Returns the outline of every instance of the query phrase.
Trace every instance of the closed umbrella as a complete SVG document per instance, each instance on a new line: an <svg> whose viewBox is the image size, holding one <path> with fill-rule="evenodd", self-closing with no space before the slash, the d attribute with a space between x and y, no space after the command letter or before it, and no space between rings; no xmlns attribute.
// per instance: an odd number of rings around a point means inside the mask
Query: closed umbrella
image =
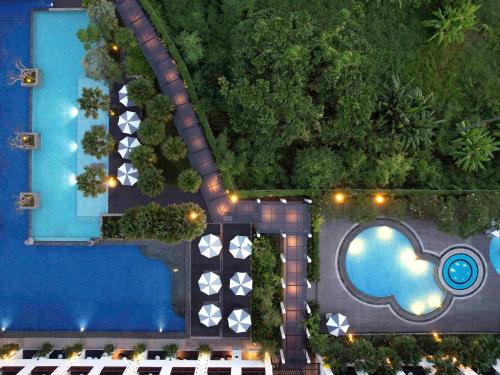
<svg viewBox="0 0 500 375"><path fill-rule="evenodd" d="M140 142L135 137L131 137L127 136L120 141L118 145L118 151L121 156L125 159L129 159L130 158L130 154L132 150L133 149L139 146L140 146Z"/></svg>
<svg viewBox="0 0 500 375"><path fill-rule="evenodd" d="M123 186L132 186L138 181L139 175L138 170L130 163L123 163L118 169L117 174L117 178Z"/></svg>
<svg viewBox="0 0 500 375"><path fill-rule="evenodd" d="M230 279L230 287L231 291L236 295L240 296L244 296L248 294L252 289L252 284L253 282L251 278L248 273L242 272L236 272Z"/></svg>
<svg viewBox="0 0 500 375"><path fill-rule="evenodd" d="M134 106L134 104L130 98L129 99L127 85L123 85L119 91L118 90L118 95L120 103L127 107Z"/></svg>
<svg viewBox="0 0 500 375"><path fill-rule="evenodd" d="M220 308L213 304L204 304L198 313L201 324L206 325L204 326L210 327L218 325L222 318L221 312Z"/></svg>
<svg viewBox="0 0 500 375"><path fill-rule="evenodd" d="M246 310L242 309L236 309L231 312L228 318L228 325L234 332L239 333L247 332L251 325L251 319L250 315Z"/></svg>
<svg viewBox="0 0 500 375"><path fill-rule="evenodd" d="M140 119L137 113L129 111L126 111L126 112L120 115L118 121L118 125L122 132L128 134L132 134L136 132L139 128L140 126Z"/></svg>
<svg viewBox="0 0 500 375"><path fill-rule="evenodd" d="M337 337L345 335L348 331L349 325L347 318L343 315L339 313L336 313L336 314L329 316L326 325L329 333Z"/></svg>
<svg viewBox="0 0 500 375"><path fill-rule="evenodd" d="M235 236L230 242L229 250L231 254L232 254L234 258L242 259L246 259L247 257L251 255L252 249L252 242L245 236Z"/></svg>
<svg viewBox="0 0 500 375"><path fill-rule="evenodd" d="M210 295L218 293L222 286L221 280L219 276L213 272L206 272L199 278L198 283L199 287L202 292L208 295Z"/></svg>
<svg viewBox="0 0 500 375"><path fill-rule="evenodd" d="M220 254L220 252L222 249L222 245L219 237L211 234L201 237L198 245L201 255L206 256L204 257L210 258L214 257Z"/></svg>

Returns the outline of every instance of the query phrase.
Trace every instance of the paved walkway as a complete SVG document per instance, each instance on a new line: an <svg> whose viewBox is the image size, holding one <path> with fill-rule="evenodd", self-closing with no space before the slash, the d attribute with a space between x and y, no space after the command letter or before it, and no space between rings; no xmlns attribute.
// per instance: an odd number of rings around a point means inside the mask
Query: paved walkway
<svg viewBox="0 0 500 375"><path fill-rule="evenodd" d="M175 103L176 109L174 120L177 129L187 146L189 159L193 168L199 172L203 180L201 191L213 223L253 223L259 233L287 234L282 243L282 248L287 261L284 273L286 314L284 327L286 336L284 343L284 353L286 361L290 363L305 363L305 333L302 325L307 291L307 235L310 230L310 217L308 205L302 202L285 203L278 201L241 201L234 203L230 202L201 127L189 98L186 88L174 62L145 14L136 0L116 0L117 11L124 24L133 31L143 53L153 70L163 93Z"/></svg>

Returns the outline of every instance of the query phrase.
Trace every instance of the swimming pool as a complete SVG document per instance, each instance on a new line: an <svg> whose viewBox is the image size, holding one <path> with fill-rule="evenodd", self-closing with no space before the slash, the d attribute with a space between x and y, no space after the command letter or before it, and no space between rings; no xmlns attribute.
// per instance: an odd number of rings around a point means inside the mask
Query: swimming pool
<svg viewBox="0 0 500 375"><path fill-rule="evenodd" d="M38 11L33 13L33 65L41 70L42 77L41 86L32 90L32 130L41 134L41 148L32 152L31 190L40 193L40 208L32 211L32 236L35 241L54 240L85 241L100 234L100 214L107 213L107 192L95 198L85 198L77 189L75 176L82 172L84 166L94 163L103 163L107 171L107 158L99 160L84 154L81 149L79 140L92 124L102 124L108 127L108 118L106 113L100 112L98 120L87 120L77 108L77 99L83 86L98 86L96 82L85 78L82 62L85 50L75 35L79 29L87 27L89 21L85 11ZM99 85L106 92L106 86Z"/></svg>
<svg viewBox="0 0 500 375"><path fill-rule="evenodd" d="M445 295L434 276L436 265L431 261L420 259L410 239L400 231L392 227L383 225L375 225L355 233L354 237L349 241L345 257L345 270L348 278L354 288L373 302L387 303L388 298L393 298L397 305L408 313L418 316L427 314L439 309L442 305Z"/></svg>
<svg viewBox="0 0 500 375"><path fill-rule="evenodd" d="M50 330L77 331L83 328L87 331L147 332L184 332L184 319L173 311L171 299L171 270L162 262L144 257L137 246L26 246L24 242L28 235L28 214L16 214L14 198L20 191L28 191L28 158L26 152L0 146L0 185L2 189L0 200L0 325L8 331L46 331ZM15 59L20 58L25 65L29 65L30 33L30 19L32 9L50 6L49 0L28 0L20 1L0 0L1 15L0 30L0 76L5 78L12 69ZM29 89L16 85L9 85L3 78L0 82L0 139L9 139L17 128L27 131L29 122Z"/></svg>
<svg viewBox="0 0 500 375"><path fill-rule="evenodd" d="M474 284L478 277L478 266L475 260L467 254L459 253L451 256L444 262L443 271L443 277L447 285L454 289L462 290L468 288Z"/></svg>

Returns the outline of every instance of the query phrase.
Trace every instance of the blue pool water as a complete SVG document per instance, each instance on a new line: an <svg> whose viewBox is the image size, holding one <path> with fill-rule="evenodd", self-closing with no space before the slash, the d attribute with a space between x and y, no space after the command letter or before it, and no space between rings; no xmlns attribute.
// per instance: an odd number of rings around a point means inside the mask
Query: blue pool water
<svg viewBox="0 0 500 375"><path fill-rule="evenodd" d="M171 302L171 271L158 261L143 257L137 246L99 246L95 247L61 246L25 246L24 241L28 236L28 215L15 213L14 197L20 192L28 190L28 158L25 152L12 150L4 143L0 148L0 185L2 189L0 196L0 325L9 330L78 330L84 326L87 330L126 331L156 331L161 328L165 331L184 331L184 320L172 312ZM9 71L13 71L13 62L17 57L29 66L30 24L30 9L49 6L49 0L26 0L20 1L0 0L0 139L9 139L15 129L27 130L29 118L29 90L18 85L8 85L6 78Z"/></svg>
<svg viewBox="0 0 500 375"><path fill-rule="evenodd" d="M369 296L379 298L393 296L398 304L405 310L416 315L426 314L440 307L444 297L444 293L439 287L434 276L435 266L432 262L417 259L415 251L409 239L402 232L387 226L374 226L360 232L350 243L346 255L346 271L351 281L358 290Z"/></svg>
<svg viewBox="0 0 500 375"><path fill-rule="evenodd" d="M498 274L500 275L500 238L496 237L491 238L489 253L490 261L492 265Z"/></svg>
<svg viewBox="0 0 500 375"><path fill-rule="evenodd" d="M443 278L447 285L454 289L463 290L472 286L476 281L478 277L478 267L476 261L470 256L466 254L462 254L455 254L446 260L442 270Z"/></svg>
<svg viewBox="0 0 500 375"><path fill-rule="evenodd" d="M96 82L86 79L81 61L84 56L83 46L76 38L76 31L89 25L86 11L34 12L33 19L33 64L42 71L42 85L33 90L32 103L32 130L41 134L42 145L40 149L33 152L32 165L32 191L39 192L41 199L40 209L33 211L32 236L35 240L84 240L99 236L100 214L107 212L107 192L95 198L86 198L76 189L75 176L82 172L85 164L100 163L107 169L106 159L98 160L83 153L80 146L80 140L84 133L93 124L103 124L107 127L108 119L106 113L101 112L97 120L86 119L77 109L77 99L82 86L97 86ZM64 32L53 32L56 30L64 30ZM107 88L100 85L106 93Z"/></svg>

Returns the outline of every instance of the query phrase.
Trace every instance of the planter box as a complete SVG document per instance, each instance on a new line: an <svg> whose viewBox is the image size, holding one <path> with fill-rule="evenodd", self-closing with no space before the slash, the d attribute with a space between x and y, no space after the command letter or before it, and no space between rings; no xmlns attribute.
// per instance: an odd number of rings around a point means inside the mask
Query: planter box
<svg viewBox="0 0 500 375"><path fill-rule="evenodd" d="M21 69L21 86L30 87L35 87L39 85L40 79L40 74L38 69L34 68L24 68L26 69Z"/></svg>
<svg viewBox="0 0 500 375"><path fill-rule="evenodd" d="M39 193L29 192L21 192L19 196L19 198L17 202L18 209L25 210L34 209L39 208L40 202L40 198Z"/></svg>

